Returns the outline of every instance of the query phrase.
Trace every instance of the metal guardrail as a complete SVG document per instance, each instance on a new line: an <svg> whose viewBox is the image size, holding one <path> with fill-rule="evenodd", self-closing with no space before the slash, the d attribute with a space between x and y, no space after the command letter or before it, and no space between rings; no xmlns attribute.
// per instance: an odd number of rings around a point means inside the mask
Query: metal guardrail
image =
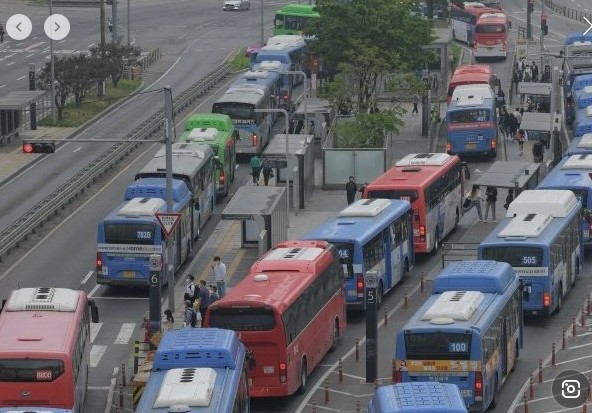
<svg viewBox="0 0 592 413"><path fill-rule="evenodd" d="M443 242L442 245L441 254L442 268L444 268L447 263L465 260L475 260L477 257L477 248L480 243L468 243L452 242Z"/></svg>
<svg viewBox="0 0 592 413"><path fill-rule="evenodd" d="M69 203L94 182L100 176L119 162L139 145L162 127L164 120L164 110L161 109L129 133L123 138L125 142L117 143L87 165L74 176L55 191L30 209L0 234L0 261L15 247L37 228L52 217L62 208ZM181 93L173 102L173 113L176 115L197 99L201 97L229 74L231 64L227 61L213 71Z"/></svg>
<svg viewBox="0 0 592 413"><path fill-rule="evenodd" d="M588 19L588 21L592 21L592 13L586 13L579 10L570 8L560 4L556 4L551 0L544 0L545 6L551 9L555 13L559 15L563 16L569 19L581 22L587 25L587 24L584 18Z"/></svg>

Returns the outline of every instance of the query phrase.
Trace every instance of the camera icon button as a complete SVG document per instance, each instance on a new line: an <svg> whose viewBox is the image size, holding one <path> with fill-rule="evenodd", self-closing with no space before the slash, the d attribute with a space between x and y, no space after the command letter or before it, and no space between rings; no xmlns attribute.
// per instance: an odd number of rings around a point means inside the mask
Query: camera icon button
<svg viewBox="0 0 592 413"><path fill-rule="evenodd" d="M557 375L553 381L552 386L552 391L554 399L562 406L568 408L576 408L581 406L586 402L590 390L587 377L578 371L572 370L566 370Z"/></svg>

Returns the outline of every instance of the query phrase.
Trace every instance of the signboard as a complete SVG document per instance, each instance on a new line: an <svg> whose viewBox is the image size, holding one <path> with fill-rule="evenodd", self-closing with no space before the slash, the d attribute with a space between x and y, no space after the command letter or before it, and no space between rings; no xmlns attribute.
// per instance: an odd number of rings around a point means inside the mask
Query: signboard
<svg viewBox="0 0 592 413"><path fill-rule="evenodd" d="M176 227L180 219L181 215L180 213L159 213L154 214L159 222L164 233L167 238L171 235L173 231Z"/></svg>

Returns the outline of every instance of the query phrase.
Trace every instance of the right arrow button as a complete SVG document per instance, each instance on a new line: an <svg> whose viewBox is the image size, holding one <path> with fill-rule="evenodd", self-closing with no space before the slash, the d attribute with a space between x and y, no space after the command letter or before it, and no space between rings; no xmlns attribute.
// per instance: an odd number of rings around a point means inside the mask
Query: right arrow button
<svg viewBox="0 0 592 413"><path fill-rule="evenodd" d="M583 18L589 26L583 34L583 35L587 35L592 29L592 22L589 20L584 16L583 17Z"/></svg>
<svg viewBox="0 0 592 413"><path fill-rule="evenodd" d="M44 30L46 34L50 39L58 41L63 39L69 34L70 28L70 24L67 18L60 14L51 14L45 21L44 26Z"/></svg>

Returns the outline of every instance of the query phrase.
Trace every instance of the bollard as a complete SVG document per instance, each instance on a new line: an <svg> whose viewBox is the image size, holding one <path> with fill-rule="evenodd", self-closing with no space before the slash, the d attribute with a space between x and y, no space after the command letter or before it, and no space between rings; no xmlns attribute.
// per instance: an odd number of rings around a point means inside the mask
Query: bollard
<svg viewBox="0 0 592 413"><path fill-rule="evenodd" d="M525 391L524 395L523 400L524 398L524 413L528 413L528 399Z"/></svg>
<svg viewBox="0 0 592 413"><path fill-rule="evenodd" d="M119 406L123 408L124 406L124 390L123 386L120 386L119 395Z"/></svg>
<svg viewBox="0 0 592 413"><path fill-rule="evenodd" d="M388 324L388 307L386 304L384 307L384 326L387 326Z"/></svg>
<svg viewBox="0 0 592 413"><path fill-rule="evenodd" d="M374 382L374 387L375 393L378 388L378 379L375 379Z"/></svg>
<svg viewBox="0 0 592 413"><path fill-rule="evenodd" d="M123 363L121 364L122 380L122 386L125 387L127 385L126 380L126 367L125 363Z"/></svg>
<svg viewBox="0 0 592 413"><path fill-rule="evenodd" d="M587 403L584 403L582 406L582 413L587 413Z"/></svg>
<svg viewBox="0 0 592 413"><path fill-rule="evenodd" d="M358 362L360 358L359 349L359 341L357 337L355 340L355 361Z"/></svg>
<svg viewBox="0 0 592 413"><path fill-rule="evenodd" d="M572 316L572 337L576 337L577 335L577 324L576 320L577 314Z"/></svg>
<svg viewBox="0 0 592 413"><path fill-rule="evenodd" d="M360 404L359 400L356 400L356 413L360 413Z"/></svg>
<svg viewBox="0 0 592 413"><path fill-rule="evenodd" d="M592 383L592 376L588 376L588 380L587 397L586 401L592 401L592 397L590 384Z"/></svg>
<svg viewBox="0 0 592 413"><path fill-rule="evenodd" d="M588 316L592 315L591 300L590 295L587 299L587 304L586 306L587 310L587 314Z"/></svg>
<svg viewBox="0 0 592 413"><path fill-rule="evenodd" d="M534 398L534 380L532 374L529 377L529 396L530 400L533 400Z"/></svg>
<svg viewBox="0 0 592 413"><path fill-rule="evenodd" d="M565 350L566 348L566 331L565 327L563 327L562 332L562 350Z"/></svg>
<svg viewBox="0 0 592 413"><path fill-rule="evenodd" d="M555 367L556 365L556 351L555 344L553 341L552 346L551 363L552 367Z"/></svg>
<svg viewBox="0 0 592 413"><path fill-rule="evenodd" d="M538 371L538 380L539 384L542 384L543 382L543 372L542 359L539 358Z"/></svg>
<svg viewBox="0 0 592 413"><path fill-rule="evenodd" d="M580 325L581 327L585 327L586 326L585 313L585 308L583 308L580 317Z"/></svg>
<svg viewBox="0 0 592 413"><path fill-rule="evenodd" d="M325 404L328 404L329 402L329 393L328 380L325 380L324 383L324 392L325 396L324 401L325 399Z"/></svg>
<svg viewBox="0 0 592 413"><path fill-rule="evenodd" d="M137 374L139 365L139 342L137 339L134 343L134 363L133 367L134 371L134 374Z"/></svg>
<svg viewBox="0 0 592 413"><path fill-rule="evenodd" d="M406 287L405 285L403 295L404 293L403 300L404 301L403 304L404 308L407 308L408 306L408 296L407 285Z"/></svg>
<svg viewBox="0 0 592 413"><path fill-rule="evenodd" d="M425 286L424 283L424 275L423 271L420 275L420 292L423 293L424 291Z"/></svg>
<svg viewBox="0 0 592 413"><path fill-rule="evenodd" d="M316 404L316 400L313 400L312 403L312 413L317 413Z"/></svg>
<svg viewBox="0 0 592 413"><path fill-rule="evenodd" d="M396 371L397 373L396 366L396 362L394 358L392 361L392 383L396 383Z"/></svg>
<svg viewBox="0 0 592 413"><path fill-rule="evenodd" d="M338 364L338 383L343 383L343 367L342 360L340 357Z"/></svg>

